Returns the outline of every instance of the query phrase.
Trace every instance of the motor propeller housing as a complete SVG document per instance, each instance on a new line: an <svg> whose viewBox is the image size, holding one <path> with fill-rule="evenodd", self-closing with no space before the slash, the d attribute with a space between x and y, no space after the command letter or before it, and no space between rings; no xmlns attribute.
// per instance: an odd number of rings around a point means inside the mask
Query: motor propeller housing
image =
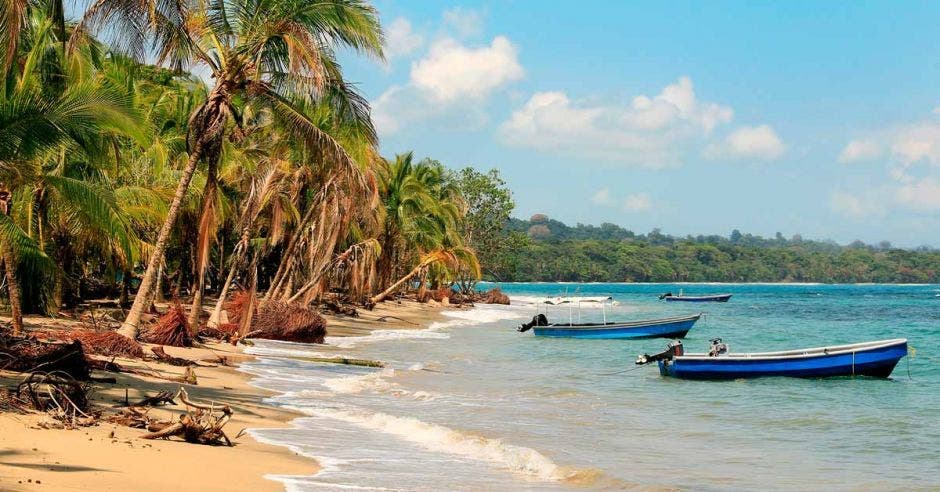
<svg viewBox="0 0 940 492"><path fill-rule="evenodd" d="M517 330L520 332L525 332L532 328L536 326L547 326L548 322L547 318L544 314L540 313L533 317L530 322L521 324Z"/></svg>

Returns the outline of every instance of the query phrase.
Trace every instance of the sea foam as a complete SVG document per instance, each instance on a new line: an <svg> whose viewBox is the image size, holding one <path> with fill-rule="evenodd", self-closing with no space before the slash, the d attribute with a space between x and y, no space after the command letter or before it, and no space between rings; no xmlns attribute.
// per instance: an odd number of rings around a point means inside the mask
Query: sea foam
<svg viewBox="0 0 940 492"><path fill-rule="evenodd" d="M410 417L399 417L380 412L372 412L344 409L322 408L302 408L298 408L311 415L339 420L367 429L392 435L435 452L457 455L476 460L489 462L508 469L530 480L549 481L560 481L577 480L585 471L560 466L534 449L505 443L500 440L460 431L443 426L426 422Z"/></svg>

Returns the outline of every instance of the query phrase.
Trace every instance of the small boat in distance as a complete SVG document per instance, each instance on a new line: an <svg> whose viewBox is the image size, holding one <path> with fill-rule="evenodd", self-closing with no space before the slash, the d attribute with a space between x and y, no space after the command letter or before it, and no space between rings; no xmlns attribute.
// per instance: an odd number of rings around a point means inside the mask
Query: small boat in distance
<svg viewBox="0 0 940 492"><path fill-rule="evenodd" d="M531 322L521 325L517 331L523 332L533 329L536 336L590 339L619 339L642 338L683 338L704 313L700 313L695 315L657 319L616 322L590 323L548 323L547 317L543 314L536 315Z"/></svg>
<svg viewBox="0 0 940 492"><path fill-rule="evenodd" d="M670 292L668 292L659 296L659 300L674 301L697 302L727 302L732 296L732 294L722 294L698 296L687 296L680 292L679 295L674 295Z"/></svg>
<svg viewBox="0 0 940 492"><path fill-rule="evenodd" d="M570 304L589 303L605 303L612 300L612 296L567 296L563 297L545 298L542 302L543 304L554 305Z"/></svg>
<svg viewBox="0 0 940 492"><path fill-rule="evenodd" d="M727 346L718 339L714 339L709 353L685 353L681 341L671 342L666 351L653 355L645 354L638 357L636 365L658 362L661 375L690 379L732 379L774 376L813 378L840 376L867 376L885 378L889 377L895 366L908 352L907 339L894 339L833 346L760 353L730 353Z"/></svg>

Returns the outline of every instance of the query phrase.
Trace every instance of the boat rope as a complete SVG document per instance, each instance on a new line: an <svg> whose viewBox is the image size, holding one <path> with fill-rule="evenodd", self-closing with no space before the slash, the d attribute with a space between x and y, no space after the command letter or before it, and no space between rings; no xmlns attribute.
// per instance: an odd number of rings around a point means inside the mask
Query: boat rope
<svg viewBox="0 0 940 492"><path fill-rule="evenodd" d="M855 374L855 351L853 351L852 354L852 375L854 378Z"/></svg>
<svg viewBox="0 0 940 492"><path fill-rule="evenodd" d="M606 376L607 375L615 375L629 372L640 369L644 367L644 365L638 365L638 366L623 370L614 372L604 373L598 373L598 375Z"/></svg>

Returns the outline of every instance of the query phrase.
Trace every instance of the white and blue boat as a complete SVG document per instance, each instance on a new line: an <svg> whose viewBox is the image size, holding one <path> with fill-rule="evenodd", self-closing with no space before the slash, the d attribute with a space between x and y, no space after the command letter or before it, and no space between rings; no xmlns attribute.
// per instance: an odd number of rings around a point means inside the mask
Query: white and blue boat
<svg viewBox="0 0 940 492"><path fill-rule="evenodd" d="M709 353L685 353L680 341L671 342L666 351L653 355L644 354L637 359L636 364L658 363L661 375L689 379L732 379L776 376L810 378L841 376L865 376L885 378L889 377L899 360L908 354L907 339L894 339L851 344L783 351L755 353L730 353L720 339L715 339Z"/></svg>
<svg viewBox="0 0 940 492"><path fill-rule="evenodd" d="M732 294L720 294L696 296L687 296L681 293L678 295L674 295L670 292L659 296L659 299L672 302L680 301L689 302L727 302L732 296Z"/></svg>
<svg viewBox="0 0 940 492"><path fill-rule="evenodd" d="M548 323L547 317L543 314L536 315L531 322L523 324L517 331L523 332L533 329L535 336L552 337L560 337L586 339L626 339L649 338L683 338L703 314L699 313L694 315L656 319L614 322L605 321L600 323Z"/></svg>

